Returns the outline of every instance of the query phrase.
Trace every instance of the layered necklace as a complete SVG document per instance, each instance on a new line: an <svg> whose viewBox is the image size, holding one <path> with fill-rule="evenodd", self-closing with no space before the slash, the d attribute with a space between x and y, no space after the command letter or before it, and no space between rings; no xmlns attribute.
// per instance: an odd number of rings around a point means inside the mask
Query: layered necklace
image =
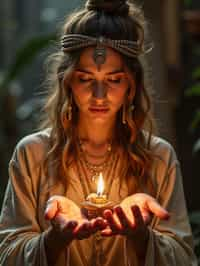
<svg viewBox="0 0 200 266"><path fill-rule="evenodd" d="M97 184L99 176L102 172L105 183L105 189L104 191L107 195L109 197L110 190L114 179L116 176L117 168L119 160L119 154L114 147L109 141L108 141L106 150L103 154L99 155L90 153L86 148L84 141L80 140L78 142L78 158L76 162L76 169L84 194L85 199L90 193L95 192L96 194L97 188ZM89 160L89 158L93 159L94 163Z"/></svg>
<svg viewBox="0 0 200 266"><path fill-rule="evenodd" d="M105 172L108 168L108 167L112 165L114 158L111 143L109 143L108 142L106 151L104 154L98 155L89 153L85 147L84 148L84 144L82 140L79 140L80 159L82 166L86 166L85 167L90 175L91 181L96 182L96 180L98 177L100 173L105 173ZM101 160L101 163L95 164L88 161L87 156L89 159L89 157L97 160Z"/></svg>
<svg viewBox="0 0 200 266"><path fill-rule="evenodd" d="M97 192L93 190L97 188L97 181L100 173L102 173L106 184L104 193L109 197L111 188L114 180L116 176L118 165L120 157L119 153L115 150L111 143L107 143L107 148L104 154L98 155L89 153L85 146L83 141L79 139L78 146L78 159L76 162L76 166L77 172L83 191L85 199L91 192ZM104 262L105 258L103 254L103 248L102 243L103 239L98 231L93 237L92 252L92 260L91 265L97 265L99 266L105 263ZM101 162L97 164L92 163L87 159L89 158L101 161ZM84 254L81 254L82 259L85 261L85 265L88 265L86 260ZM77 244L79 246L79 250L81 250L80 244L78 241Z"/></svg>

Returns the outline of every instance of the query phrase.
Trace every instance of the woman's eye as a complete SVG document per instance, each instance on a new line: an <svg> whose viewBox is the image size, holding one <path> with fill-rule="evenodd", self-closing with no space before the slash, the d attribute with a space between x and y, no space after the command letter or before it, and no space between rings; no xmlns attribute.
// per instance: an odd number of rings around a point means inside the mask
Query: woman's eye
<svg viewBox="0 0 200 266"><path fill-rule="evenodd" d="M79 81L83 83L86 82L92 81L92 79L90 78L79 77Z"/></svg>
<svg viewBox="0 0 200 266"><path fill-rule="evenodd" d="M118 79L108 79L109 82L118 83L122 82L121 81L121 78L116 78Z"/></svg>

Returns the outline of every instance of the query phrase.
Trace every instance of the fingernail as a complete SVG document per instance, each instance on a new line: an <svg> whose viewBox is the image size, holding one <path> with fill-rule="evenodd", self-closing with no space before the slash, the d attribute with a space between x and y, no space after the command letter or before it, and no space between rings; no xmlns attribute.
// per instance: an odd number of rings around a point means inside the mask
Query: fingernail
<svg viewBox="0 0 200 266"><path fill-rule="evenodd" d="M72 220L69 224L70 227L76 227L77 226L77 222L73 221Z"/></svg>
<svg viewBox="0 0 200 266"><path fill-rule="evenodd" d="M50 219L49 215L50 214L46 211L44 215L45 219L48 220Z"/></svg>
<svg viewBox="0 0 200 266"><path fill-rule="evenodd" d="M168 220L170 218L170 214L168 213L167 213L164 218L166 220Z"/></svg>

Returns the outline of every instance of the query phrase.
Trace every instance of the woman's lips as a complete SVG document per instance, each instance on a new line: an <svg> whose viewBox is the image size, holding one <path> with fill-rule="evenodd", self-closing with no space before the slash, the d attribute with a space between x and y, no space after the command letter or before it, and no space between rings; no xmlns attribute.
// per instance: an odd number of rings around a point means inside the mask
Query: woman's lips
<svg viewBox="0 0 200 266"><path fill-rule="evenodd" d="M89 111L99 113L105 113L109 111L109 108L103 107L99 108L101 107L91 107L90 106Z"/></svg>

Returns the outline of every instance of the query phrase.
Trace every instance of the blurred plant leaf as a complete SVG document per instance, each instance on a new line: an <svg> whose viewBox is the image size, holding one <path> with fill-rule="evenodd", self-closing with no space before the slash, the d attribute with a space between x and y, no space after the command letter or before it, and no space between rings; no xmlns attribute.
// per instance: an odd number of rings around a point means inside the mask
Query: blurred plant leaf
<svg viewBox="0 0 200 266"><path fill-rule="evenodd" d="M8 69L3 78L0 85L1 91L0 90L1 96L5 93L4 89L5 90L10 82L14 80L23 70L26 66L32 63L32 62L35 58L43 49L48 47L52 42L53 41L55 41L57 37L56 33L53 33L48 35L42 36L38 36L31 39L26 42L24 46L23 46L17 51L15 59Z"/></svg>
<svg viewBox="0 0 200 266"><path fill-rule="evenodd" d="M191 6L192 2L192 0L184 0L184 4L186 7L187 8Z"/></svg>
<svg viewBox="0 0 200 266"><path fill-rule="evenodd" d="M197 68L193 71L192 76L195 80L196 79L200 78L200 67Z"/></svg>
<svg viewBox="0 0 200 266"><path fill-rule="evenodd" d="M197 127L200 122L200 109L197 109L195 112L193 120L191 123L190 128L189 127L190 132L193 132L196 127L197 129Z"/></svg>
<svg viewBox="0 0 200 266"><path fill-rule="evenodd" d="M193 149L193 153L198 153L196 152L200 151L200 137L195 143ZM199 223L200 225L200 222Z"/></svg>
<svg viewBox="0 0 200 266"><path fill-rule="evenodd" d="M200 83L198 83L193 86L189 88L185 91L185 95L188 96L200 96Z"/></svg>

